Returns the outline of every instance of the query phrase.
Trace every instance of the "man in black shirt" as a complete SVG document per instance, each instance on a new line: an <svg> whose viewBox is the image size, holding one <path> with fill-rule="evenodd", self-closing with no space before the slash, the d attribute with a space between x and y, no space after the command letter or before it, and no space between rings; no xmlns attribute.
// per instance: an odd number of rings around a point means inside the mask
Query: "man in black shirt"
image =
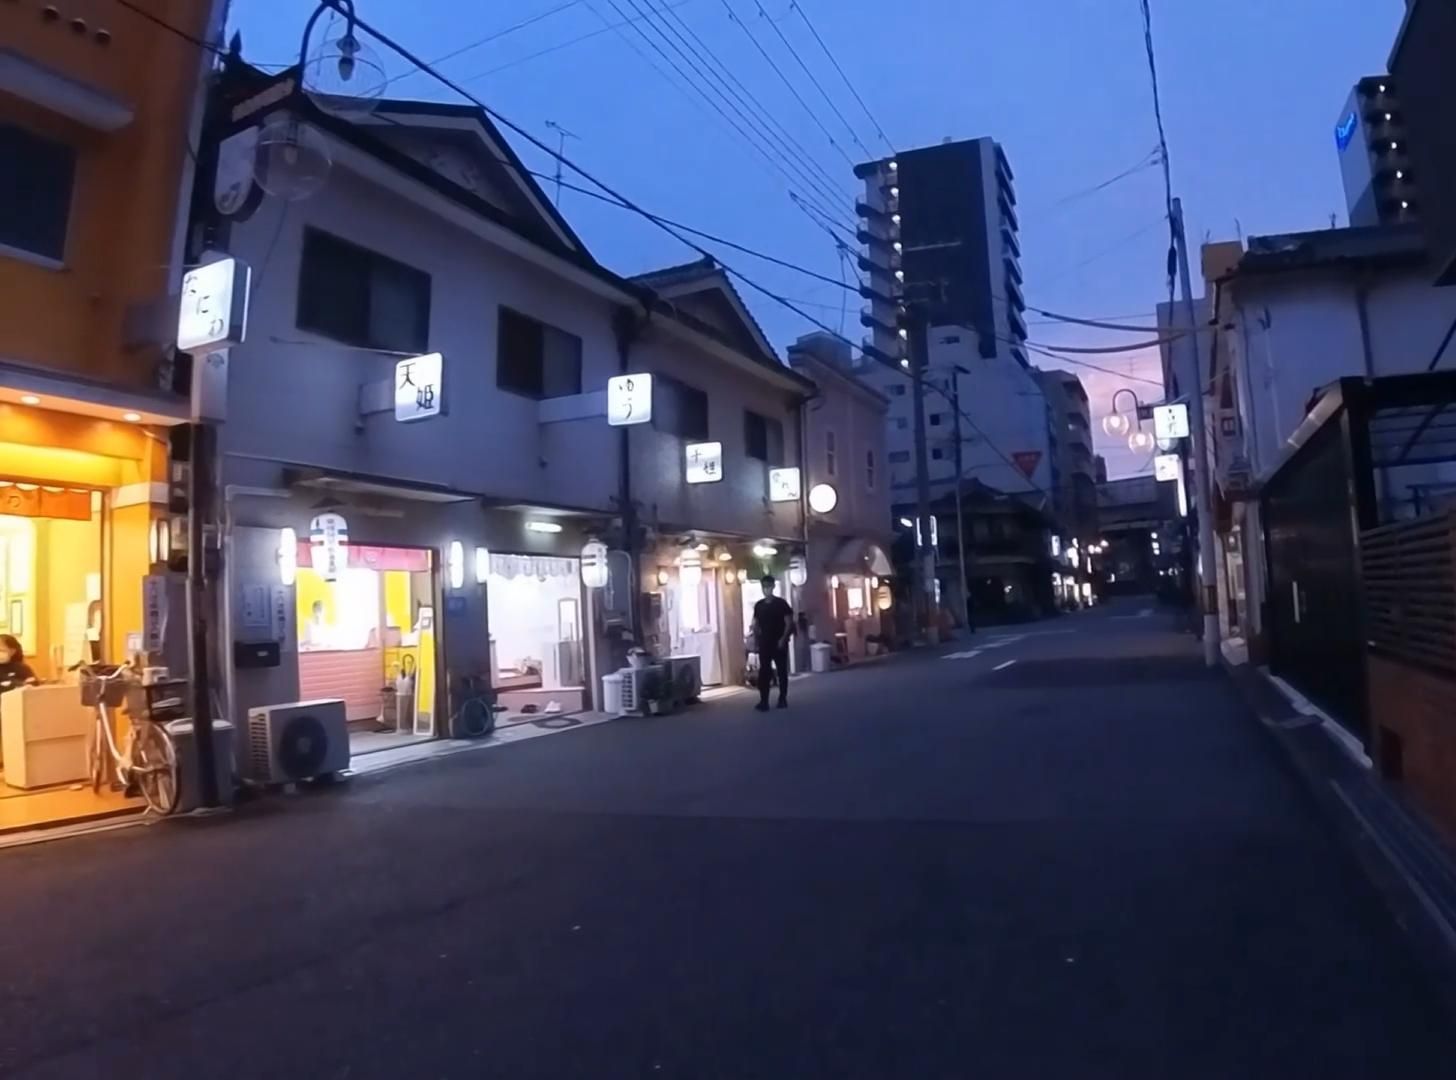
<svg viewBox="0 0 1456 1080"><path fill-rule="evenodd" d="M789 604L783 599L775 595L776 581L772 575L766 575L761 581L764 597L754 606L753 631L759 662L758 687L761 700L756 707L758 711L767 711L770 690L776 671L779 689L778 708L787 708L788 673L788 643L794 632L793 612Z"/></svg>

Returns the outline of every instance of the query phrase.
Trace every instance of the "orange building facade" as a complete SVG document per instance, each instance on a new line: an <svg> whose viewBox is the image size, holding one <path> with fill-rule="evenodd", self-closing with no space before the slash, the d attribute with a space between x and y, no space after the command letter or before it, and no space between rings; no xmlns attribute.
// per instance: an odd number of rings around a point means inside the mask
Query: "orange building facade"
<svg viewBox="0 0 1456 1080"><path fill-rule="evenodd" d="M69 669L81 661L165 663L184 634L182 611L174 605L164 637L142 615L145 583L177 591L165 567L170 428L188 419L187 398L171 390L177 305L202 87L212 57L193 40L218 40L222 0L135 0L154 20L110 0L10 0L0 5L0 303L0 633L17 639L41 686L0 694L0 834L50 821L124 811L130 804L121 795L84 786L91 721Z"/></svg>

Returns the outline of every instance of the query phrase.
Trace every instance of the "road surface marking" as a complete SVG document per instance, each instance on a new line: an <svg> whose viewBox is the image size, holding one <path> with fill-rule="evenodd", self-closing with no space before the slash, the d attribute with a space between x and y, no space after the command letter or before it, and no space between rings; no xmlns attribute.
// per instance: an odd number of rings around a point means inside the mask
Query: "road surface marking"
<svg viewBox="0 0 1456 1080"><path fill-rule="evenodd" d="M947 654L942 657L943 660L957 660L974 658L980 655L981 651L979 648L974 650Z"/></svg>
<svg viewBox="0 0 1456 1080"><path fill-rule="evenodd" d="M1001 671L1013 665L1017 662L1014 658L994 667L992 671Z"/></svg>

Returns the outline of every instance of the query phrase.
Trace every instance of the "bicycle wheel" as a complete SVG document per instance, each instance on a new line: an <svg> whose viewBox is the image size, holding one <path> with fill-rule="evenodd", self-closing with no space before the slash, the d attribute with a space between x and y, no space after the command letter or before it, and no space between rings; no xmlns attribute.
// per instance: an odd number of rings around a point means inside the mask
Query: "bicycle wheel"
<svg viewBox="0 0 1456 1080"><path fill-rule="evenodd" d="M132 748L130 776L137 784L149 808L158 815L165 816L175 811L179 794L178 772L175 747L172 737L159 723L141 722L137 731L135 743Z"/></svg>

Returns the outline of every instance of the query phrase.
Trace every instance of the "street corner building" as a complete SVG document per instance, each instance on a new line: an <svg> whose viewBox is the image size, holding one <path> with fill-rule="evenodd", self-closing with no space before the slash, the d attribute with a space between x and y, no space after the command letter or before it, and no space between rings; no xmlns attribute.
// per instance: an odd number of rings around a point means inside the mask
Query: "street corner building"
<svg viewBox="0 0 1456 1080"><path fill-rule="evenodd" d="M146 655L151 662L184 666L180 579L166 570L172 537L167 501L175 438L189 417L187 397L180 391L175 336L192 162L186 149L201 118L206 63L192 43L115 4L87 4L62 20L53 8L26 2L0 6L0 293L0 633L16 638L39 683L0 696L0 832L130 811L137 803L119 791L83 789L92 712L81 704L72 666ZM217 33L222 4L153 0L145 8L188 35Z"/></svg>

